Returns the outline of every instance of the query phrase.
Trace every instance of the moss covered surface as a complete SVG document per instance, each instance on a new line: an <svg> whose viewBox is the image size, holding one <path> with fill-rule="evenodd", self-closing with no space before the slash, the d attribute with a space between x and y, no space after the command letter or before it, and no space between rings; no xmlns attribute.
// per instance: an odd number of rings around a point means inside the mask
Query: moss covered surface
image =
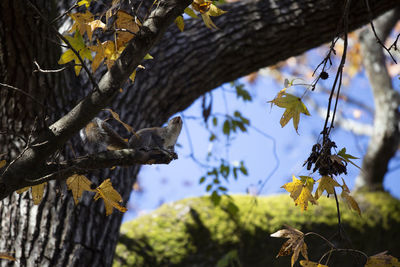
<svg viewBox="0 0 400 267"><path fill-rule="evenodd" d="M335 199L323 197L319 200L319 205L310 207L308 211L302 212L295 206L288 195L281 195L262 197L235 195L231 197L240 210L234 215L230 214L228 206L229 199L224 197L219 207L215 207L208 197L190 198L164 205L151 213L124 224L121 229L120 241L117 247L114 266L214 266L230 252L236 254L242 266L290 266L290 257L275 258L285 239L270 237L270 234L282 228L285 223L305 232L313 231L324 236L340 247L351 247L372 255L387 250L391 255L400 257L400 201L385 193L366 193L356 197L362 212L362 217L341 204L341 215L345 232L349 240L339 239ZM348 253L336 252L330 257L329 266L361 266L365 261L364 257L356 253ZM330 249L322 239L312 235L306 237L310 259L317 261L322 254Z"/></svg>

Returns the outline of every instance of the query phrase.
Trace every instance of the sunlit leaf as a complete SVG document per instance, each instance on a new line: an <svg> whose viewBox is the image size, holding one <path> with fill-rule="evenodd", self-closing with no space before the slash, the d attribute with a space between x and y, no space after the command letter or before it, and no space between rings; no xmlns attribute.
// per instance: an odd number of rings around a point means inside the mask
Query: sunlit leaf
<svg viewBox="0 0 400 267"><path fill-rule="evenodd" d="M3 168L6 164L6 160L1 160L0 163L0 168Z"/></svg>
<svg viewBox="0 0 400 267"><path fill-rule="evenodd" d="M334 187L339 187L340 185L331 177L327 176L323 176L317 181L319 184L315 193L315 199L317 199L321 196L324 191L326 191L328 195L330 194L334 194Z"/></svg>
<svg viewBox="0 0 400 267"><path fill-rule="evenodd" d="M353 159L360 159L349 154L346 154L346 148L343 148L336 154L340 157L345 161L350 163L354 166L360 169L362 169L352 161L350 160Z"/></svg>
<svg viewBox="0 0 400 267"><path fill-rule="evenodd" d="M99 200L97 199L102 198L104 202L107 216L113 213L113 208L115 208L122 212L126 212L128 210L127 209L119 204L117 204L122 202L122 198L120 194L113 188L110 179L106 179L102 184L95 189L96 191L96 195L94 196L94 200Z"/></svg>
<svg viewBox="0 0 400 267"><path fill-rule="evenodd" d="M281 126L283 127L293 118L293 124L297 133L298 130L298 126L300 118L300 112L306 115L310 115L306 107L300 98L294 95L285 92L286 88L278 93L277 97L268 102L282 108L285 108L285 111L280 121Z"/></svg>
<svg viewBox="0 0 400 267"><path fill-rule="evenodd" d="M292 182L287 183L281 187L288 191L290 193L290 197L294 199L295 205L298 205L301 209L302 210L306 210L308 206L308 202L311 202L313 204L317 204L316 200L314 198L311 193L313 189L313 186L315 182L311 177L305 176L301 176L301 180L297 179L293 174L292 181Z"/></svg>
<svg viewBox="0 0 400 267"><path fill-rule="evenodd" d="M77 205L84 191L93 191L91 188L91 181L86 178L86 177L82 175L74 174L67 179L66 183L69 190L71 190L75 204L76 205Z"/></svg>
<svg viewBox="0 0 400 267"><path fill-rule="evenodd" d="M176 21L174 21L177 26L182 33L184 30L184 20L182 16L178 16L175 20Z"/></svg>
<svg viewBox="0 0 400 267"><path fill-rule="evenodd" d="M87 9L90 5L91 1L92 0L82 0L78 2L77 5L80 6L85 5Z"/></svg>
<svg viewBox="0 0 400 267"><path fill-rule="evenodd" d="M44 192L45 187L47 183L47 182L41 184L33 186L31 188L32 199L35 205L39 205L42 200Z"/></svg>
<svg viewBox="0 0 400 267"><path fill-rule="evenodd" d="M110 113L113 117L116 120L124 126L124 128L130 132L134 133L133 128L129 125L121 120L118 114L118 113L115 112L111 109L103 109L105 110L109 112L110 112Z"/></svg>
<svg viewBox="0 0 400 267"><path fill-rule="evenodd" d="M361 211L359 207L357 202L354 199L349 193L343 190L341 194L341 196L345 201L349 207L349 208L354 210L358 212L359 215L361 215Z"/></svg>
<svg viewBox="0 0 400 267"><path fill-rule="evenodd" d="M195 13L191 8L187 7L186 9L185 7L184 13L190 16L191 18L198 19L198 17Z"/></svg>

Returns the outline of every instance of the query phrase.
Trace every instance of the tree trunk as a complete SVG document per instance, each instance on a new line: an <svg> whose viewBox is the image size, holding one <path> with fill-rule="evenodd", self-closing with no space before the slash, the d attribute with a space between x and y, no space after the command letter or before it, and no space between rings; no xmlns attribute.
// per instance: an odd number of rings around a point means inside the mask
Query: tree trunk
<svg viewBox="0 0 400 267"><path fill-rule="evenodd" d="M225 7L230 12L214 20L221 30L213 31L206 28L200 20L186 22L186 30L180 34L174 24L155 48L150 52L156 59L145 62L146 70L139 72L135 84L126 88L113 103L112 108L136 129L152 125L160 125L173 114L186 108L201 95L224 83L300 53L331 40L335 35L337 26L342 15L342 1L321 0L291 1L270 0L264 1L259 0L234 3ZM17 137L28 140L31 132L43 130L45 126L62 116L91 88L84 73L77 80L71 68L59 73L32 73L35 68L33 63L36 59L42 69L61 68L56 64L60 54L59 40L28 2L24 0L2 0L0 4L0 82L20 89L27 93L30 97L8 87L1 86L1 117L0 154L6 153L7 162L14 159L26 144ZM78 205L74 206L71 194L55 183L49 183L41 205L34 206L27 192L21 195L13 194L0 202L1 229L0 252L14 253L20 266L107 266L111 265L122 216L118 211L106 218L103 203L92 201L92 195L86 193ZM127 202L139 167L134 167L96 173L92 180L96 184L112 175L112 183ZM368 22L369 17L361 1L356 1L350 15L350 29L354 29ZM51 19L57 16L57 1L31 0L44 17ZM395 6L395 0L370 0L374 17ZM72 140L72 146L67 145L62 156L69 158L83 150ZM43 103L44 108L35 102Z"/></svg>
<svg viewBox="0 0 400 267"><path fill-rule="evenodd" d="M389 162L398 149L400 142L400 115L398 109L400 102L400 96L398 92L394 90L386 65L385 53L382 47L378 44L372 29L367 28L360 33L361 52L364 66L372 89L375 107L375 111L373 131L366 154L363 159L362 168L360 173L356 180L356 188L366 190L383 190L383 179L387 171ZM374 21L374 23L378 37L384 42L397 22L400 17L400 9L398 8L388 12Z"/></svg>

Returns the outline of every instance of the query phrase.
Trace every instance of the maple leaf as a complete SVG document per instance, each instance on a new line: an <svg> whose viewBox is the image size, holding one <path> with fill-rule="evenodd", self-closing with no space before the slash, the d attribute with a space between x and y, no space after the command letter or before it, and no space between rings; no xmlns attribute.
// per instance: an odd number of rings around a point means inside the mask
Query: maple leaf
<svg viewBox="0 0 400 267"><path fill-rule="evenodd" d="M0 163L0 168L3 168L6 164L6 160L1 160Z"/></svg>
<svg viewBox="0 0 400 267"><path fill-rule="evenodd" d="M313 189L313 186L315 182L311 177L305 176L300 176L301 180L297 179L293 174L292 181L292 182L287 183L281 187L288 191L290 193L290 197L294 200L296 207L298 204L301 209L302 210L306 210L308 206L308 202L311 202L313 204L317 204L316 200L314 198L311 193Z"/></svg>
<svg viewBox="0 0 400 267"><path fill-rule="evenodd" d="M270 235L272 237L285 238L289 238L282 246L277 256L276 257L289 255L293 253L291 260L291 265L292 267L297 260L300 252L304 258L308 260L307 246L304 240L304 233L288 225L285 225L286 229L280 230Z"/></svg>
<svg viewBox="0 0 400 267"><path fill-rule="evenodd" d="M90 186L92 185L91 181L86 178L86 177L82 175L74 174L67 179L66 183L69 190L71 190L75 204L76 205L77 205L81 196L84 191L93 191Z"/></svg>
<svg viewBox="0 0 400 267"><path fill-rule="evenodd" d="M74 37L70 36L65 36L65 37L69 42L72 47L77 51L83 60L87 59L92 60L92 58L91 51L87 48L81 35L77 30L74 35ZM74 60L76 65L77 64L81 64L81 63L77 55L70 49L67 49L61 56L58 62L58 64L65 64L69 62ZM82 66L75 65L75 72L77 76L78 76Z"/></svg>
<svg viewBox="0 0 400 267"><path fill-rule="evenodd" d="M44 192L44 189L47 183L47 182L41 184L33 186L31 188L32 199L35 205L39 205L42 200Z"/></svg>
<svg viewBox="0 0 400 267"><path fill-rule="evenodd" d="M294 95L285 92L286 88L283 88L278 94L276 98L268 102L282 108L285 108L285 111L281 118L280 123L283 128L292 118L293 120L293 124L297 133L298 131L298 126L300 118L300 112L306 115L310 115L306 107L300 98Z"/></svg>
<svg viewBox="0 0 400 267"><path fill-rule="evenodd" d="M130 41L134 36L134 34L138 32L140 24L135 20L133 16L129 15L127 12L120 10L117 13L117 18L115 22L115 25L118 30L120 30L117 34L117 39L116 41L118 50L121 47L125 47L126 43Z"/></svg>
<svg viewBox="0 0 400 267"><path fill-rule="evenodd" d="M95 52L96 52L95 58L93 60L92 64L92 68L93 72L95 72L103 60L105 60L107 67L110 68L122 52L124 48L124 47L120 48L120 50L116 51L114 42L109 40L102 43L101 44L98 40L97 45L93 46L90 46L89 49Z"/></svg>
<svg viewBox="0 0 400 267"><path fill-rule="evenodd" d="M327 267L329 266L325 265L319 263L306 260L301 260L300 263L301 266L306 267Z"/></svg>
<svg viewBox="0 0 400 267"><path fill-rule="evenodd" d="M323 176L317 181L319 184L315 193L315 199L317 199L321 196L324 191L326 191L328 195L333 194L334 194L334 187L339 187L340 185L331 177L327 176Z"/></svg>
<svg viewBox="0 0 400 267"><path fill-rule="evenodd" d="M111 109L103 109L105 110L111 113L111 114L115 120L116 120L123 125L126 130L132 133L136 133L132 130L134 129L129 125L121 120L118 114L118 113L115 112Z"/></svg>
<svg viewBox="0 0 400 267"><path fill-rule="evenodd" d="M337 154L338 156L346 162L352 163L351 164L359 169L362 169L352 161L350 160L353 159L360 159L349 154L346 154L346 148L342 148Z"/></svg>
<svg viewBox="0 0 400 267"><path fill-rule="evenodd" d="M341 196L345 201L350 209L352 209L358 212L359 215L361 215L361 211L358 205L358 204L350 194L344 190L343 190L341 194Z"/></svg>
<svg viewBox="0 0 400 267"><path fill-rule="evenodd" d="M126 213L127 209L117 203L122 202L122 198L120 194L112 187L112 182L111 184L110 178L109 178L104 181L103 181L101 185L96 188L96 195L94 196L94 200L99 200L97 199L102 198L104 202L107 216L111 214L112 214L113 208L115 208L121 211Z"/></svg>
<svg viewBox="0 0 400 267"><path fill-rule="evenodd" d="M90 12L86 10L86 12L84 13L76 13L70 14L70 16L73 20L74 22L69 32L79 31L79 33L83 36L86 32L90 40L92 40L92 34L93 32L90 25L88 24L93 21L94 21L94 15Z"/></svg>
<svg viewBox="0 0 400 267"><path fill-rule="evenodd" d="M400 263L398 259L390 255L386 255L387 251L380 253L369 257L366 262L365 267L400 267Z"/></svg>

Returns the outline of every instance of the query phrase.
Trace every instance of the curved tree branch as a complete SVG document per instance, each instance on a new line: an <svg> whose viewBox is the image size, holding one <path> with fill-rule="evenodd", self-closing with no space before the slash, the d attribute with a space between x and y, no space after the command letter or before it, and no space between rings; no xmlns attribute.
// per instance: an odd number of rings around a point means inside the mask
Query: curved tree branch
<svg viewBox="0 0 400 267"><path fill-rule="evenodd" d="M389 162L396 152L400 143L400 115L398 109L400 102L400 96L398 92L394 90L391 79L386 66L385 55L382 47L377 44L376 38L372 30L368 28L360 32L361 52L364 66L371 85L374 98L375 108L375 116L374 120L373 133L370 139L367 152L363 159L362 169L356 181L356 188L360 188L364 187L369 190L383 189L382 184L385 173L386 174ZM400 8L388 12L374 21L375 28L379 37L384 42L397 21L400 17Z"/></svg>
<svg viewBox="0 0 400 267"><path fill-rule="evenodd" d="M192 2L189 0L180 0L168 1L160 1L157 7L143 24L136 36L129 43L121 55L108 72L105 73L98 84L99 89L92 92L81 101L64 116L50 126L48 131L37 139L12 166L8 166L5 172L0 179L0 199L2 199L14 191L22 187L26 178L32 176L32 170L36 170L38 166L42 167L47 159L54 153L63 146L65 142L69 139L82 128L105 107L111 102L125 82L131 74L141 62L151 48L163 35L167 28L183 10Z"/></svg>

